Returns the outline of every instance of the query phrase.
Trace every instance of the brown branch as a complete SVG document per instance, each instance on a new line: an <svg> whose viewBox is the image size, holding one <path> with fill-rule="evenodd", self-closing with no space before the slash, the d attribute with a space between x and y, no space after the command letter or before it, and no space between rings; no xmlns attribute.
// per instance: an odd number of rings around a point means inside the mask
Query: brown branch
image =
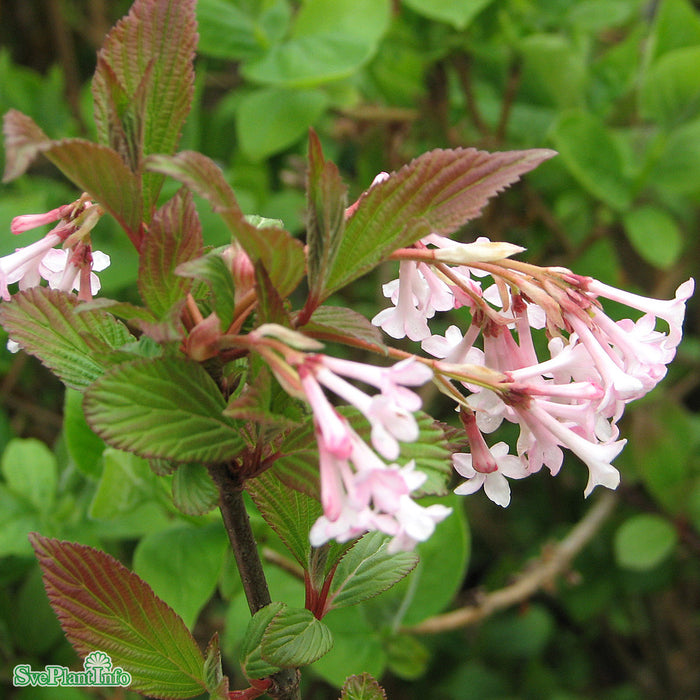
<svg viewBox="0 0 700 700"><path fill-rule="evenodd" d="M433 634L466 627L488 617L498 611L523 602L541 589L546 588L559 576L566 572L574 558L593 537L614 509L618 499L614 492L605 492L579 523L570 532L563 540L547 549L538 560L521 573L514 583L501 589L485 595L478 603L430 618L415 626L405 628L401 631L418 634Z"/></svg>

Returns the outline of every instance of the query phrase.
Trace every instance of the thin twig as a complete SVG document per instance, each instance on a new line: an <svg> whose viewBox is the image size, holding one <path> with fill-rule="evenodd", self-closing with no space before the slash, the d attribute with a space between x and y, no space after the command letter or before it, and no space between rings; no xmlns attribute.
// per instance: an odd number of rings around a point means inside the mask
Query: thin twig
<svg viewBox="0 0 700 700"><path fill-rule="evenodd" d="M430 618L415 626L402 629L403 631L418 634L433 634L466 627L488 617L496 612L526 600L539 590L547 587L555 579L568 569L573 559L593 537L614 509L618 499L614 492L605 492L585 516L571 531L566 537L557 544L547 549L537 562L527 568L514 583L501 589L485 595L477 604L466 606L448 613Z"/></svg>

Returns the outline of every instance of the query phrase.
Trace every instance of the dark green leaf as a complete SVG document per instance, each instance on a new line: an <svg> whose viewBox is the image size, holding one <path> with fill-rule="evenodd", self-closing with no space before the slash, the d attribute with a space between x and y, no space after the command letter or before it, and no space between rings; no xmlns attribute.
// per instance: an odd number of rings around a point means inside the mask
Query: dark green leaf
<svg viewBox="0 0 700 700"><path fill-rule="evenodd" d="M322 513L321 505L316 500L305 494L287 487L284 483L268 470L256 478L247 481L246 486L258 509L268 524L279 536L296 560L305 570L308 566L309 556L311 549L309 541L309 532L313 524Z"/></svg>
<svg viewBox="0 0 700 700"><path fill-rule="evenodd" d="M624 210L629 207L632 197L631 186L623 171L622 159L616 143L602 122L594 116L585 112L566 112L561 115L552 133L554 143L570 173L593 195L617 210Z"/></svg>
<svg viewBox="0 0 700 700"><path fill-rule="evenodd" d="M271 622L286 606L283 602L274 602L257 611L250 620L240 649L239 658L243 672L248 679L264 678L278 671L280 667L272 665L263 659L261 653L261 646L264 634Z"/></svg>
<svg viewBox="0 0 700 700"><path fill-rule="evenodd" d="M186 151L172 157L162 156L153 156L148 159L147 168L168 175L181 182L208 201L225 222L233 235L254 263L260 260L279 294L284 298L294 290L303 276L305 263L302 244L283 229L272 227L259 228L248 222L243 214L232 190L217 165L208 158L196 152Z"/></svg>
<svg viewBox="0 0 700 700"><path fill-rule="evenodd" d="M418 557L410 552L400 552L392 554L387 551L388 538L379 532L373 532L365 535L347 551L338 564L330 588L328 599L330 609L353 605L375 596L390 588L413 569L418 564Z"/></svg>
<svg viewBox="0 0 700 700"><path fill-rule="evenodd" d="M188 515L203 515L216 507L219 497L218 491L204 465L197 463L187 463L179 466L174 474L172 484L172 492L174 504L184 513Z"/></svg>
<svg viewBox="0 0 700 700"><path fill-rule="evenodd" d="M332 635L327 626L306 609L284 607L267 626L263 635L261 648L263 660L283 668L292 668L311 664L329 651L333 643Z"/></svg>
<svg viewBox="0 0 700 700"><path fill-rule="evenodd" d="M410 245L432 232L447 235L477 216L490 198L517 180L555 153L546 149L489 153L469 148L449 150L436 149L422 155L364 194L355 212L349 220L334 264L329 274L324 296L327 296L364 274L390 255L396 249Z"/></svg>
<svg viewBox="0 0 700 700"><path fill-rule="evenodd" d="M34 287L14 295L11 302L0 305L0 322L12 338L17 341L24 350L36 356L60 378L68 387L83 390L111 366L109 352L134 339L124 325L105 312L94 310L77 313L81 304L75 295L40 287Z"/></svg>
<svg viewBox="0 0 700 700"><path fill-rule="evenodd" d="M203 244L201 228L191 194L185 191L181 191L155 213L140 250L138 283L141 296L148 307L159 318L167 314L176 303L184 298L191 286L191 281L175 273L175 269L181 264L201 256Z"/></svg>
<svg viewBox="0 0 700 700"><path fill-rule="evenodd" d="M124 669L132 675L131 689L158 698L189 698L200 694L205 690L203 656L183 622L164 602L157 597L146 583L109 555L86 546L47 538L32 532L30 538L43 572L44 582L50 601L68 639L82 657L97 649L109 655L114 665Z"/></svg>
<svg viewBox="0 0 700 700"><path fill-rule="evenodd" d="M86 394L84 405L86 417L93 430L112 446L149 458L155 457L184 462L202 461L207 462L224 461L237 455L245 445L236 422L224 416L225 401L219 389L201 365L189 361L169 358L152 360L140 360L120 365L93 384Z"/></svg>
<svg viewBox="0 0 700 700"><path fill-rule="evenodd" d="M106 446L103 440L92 431L85 420L82 404L82 393L72 389L67 389L65 393L63 429L63 435L68 453L78 469L85 475L98 478L102 471L102 455Z"/></svg>

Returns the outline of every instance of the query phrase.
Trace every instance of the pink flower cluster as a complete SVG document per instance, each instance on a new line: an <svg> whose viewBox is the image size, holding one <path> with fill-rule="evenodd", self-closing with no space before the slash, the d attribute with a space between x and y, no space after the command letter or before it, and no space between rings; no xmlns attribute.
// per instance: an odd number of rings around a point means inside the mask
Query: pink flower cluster
<svg viewBox="0 0 700 700"><path fill-rule="evenodd" d="M399 466L400 442L410 442L418 439L419 429L414 414L421 406L420 397L407 387L423 384L432 377L431 370L413 358L385 368L315 354L307 356L297 368L303 392L312 409L320 459L321 497L324 513L314 525L310 533L311 544L319 546L330 539L345 541L371 530L378 530L391 536L390 551L411 549L415 544L430 537L436 525L450 513L450 509L440 505L421 506L410 497L425 481L427 475L415 469L413 461ZM369 423L371 448L329 401L324 390L330 391L356 408ZM365 393L347 379L357 380L375 387L380 392L372 395Z"/></svg>
<svg viewBox="0 0 700 700"><path fill-rule="evenodd" d="M99 251L92 251L89 236L90 232L102 215L102 210L83 196L78 201L57 208L44 214L19 216L12 219L11 230L13 234L19 234L46 224L58 222L54 228L38 241L0 258L0 296L7 301L10 297L8 285L19 282L19 289L24 290L39 285L42 278L46 280L51 288L66 291L77 291L80 298L89 299L100 290L100 282L94 272L104 270L110 263L109 256ZM55 249L59 244L63 244L65 248Z"/></svg>
<svg viewBox="0 0 700 700"><path fill-rule="evenodd" d="M692 278L681 285L670 302L628 293L560 268L542 268L505 258L488 257L489 242L482 238L479 257L470 262L471 248L434 234L416 244L414 259L402 254L398 280L385 285L384 292L395 305L379 313L372 321L393 337L421 341L423 350L438 359L433 368L459 381L468 392L458 402L471 453L453 455L454 469L468 480L456 492L470 494L482 487L493 501L505 507L511 499L507 478L522 478L546 466L553 475L562 467L564 447L579 457L589 469L586 496L598 485L616 489L620 475L611 463L625 445L616 426L626 404L647 394L663 377L681 339L685 305L695 288ZM443 336L432 335L427 322L439 311L447 311L467 306L471 320L464 333L452 325ZM504 419L520 426L516 454L510 456L505 442L488 447L482 434L495 431ZM600 298L614 300L642 313L637 320L614 321L603 311ZM532 330L544 330L548 340L548 356L542 359L537 355ZM465 264L448 265L440 260L465 260ZM667 329L657 330L658 320L666 323ZM493 375L476 371L487 367Z"/></svg>

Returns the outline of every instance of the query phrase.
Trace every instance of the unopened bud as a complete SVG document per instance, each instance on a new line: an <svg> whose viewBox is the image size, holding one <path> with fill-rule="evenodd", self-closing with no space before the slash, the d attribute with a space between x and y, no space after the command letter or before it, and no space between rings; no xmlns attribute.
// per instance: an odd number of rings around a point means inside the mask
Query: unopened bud
<svg viewBox="0 0 700 700"><path fill-rule="evenodd" d="M190 332L185 342L185 353L192 359L198 362L201 362L216 356L219 350L219 341L222 335L220 319L214 311L209 316L197 324Z"/></svg>
<svg viewBox="0 0 700 700"><path fill-rule="evenodd" d="M522 252L525 248L506 242L477 241L472 243L455 245L435 250L434 255L435 260L446 263L460 265L468 265L472 263L494 262Z"/></svg>

